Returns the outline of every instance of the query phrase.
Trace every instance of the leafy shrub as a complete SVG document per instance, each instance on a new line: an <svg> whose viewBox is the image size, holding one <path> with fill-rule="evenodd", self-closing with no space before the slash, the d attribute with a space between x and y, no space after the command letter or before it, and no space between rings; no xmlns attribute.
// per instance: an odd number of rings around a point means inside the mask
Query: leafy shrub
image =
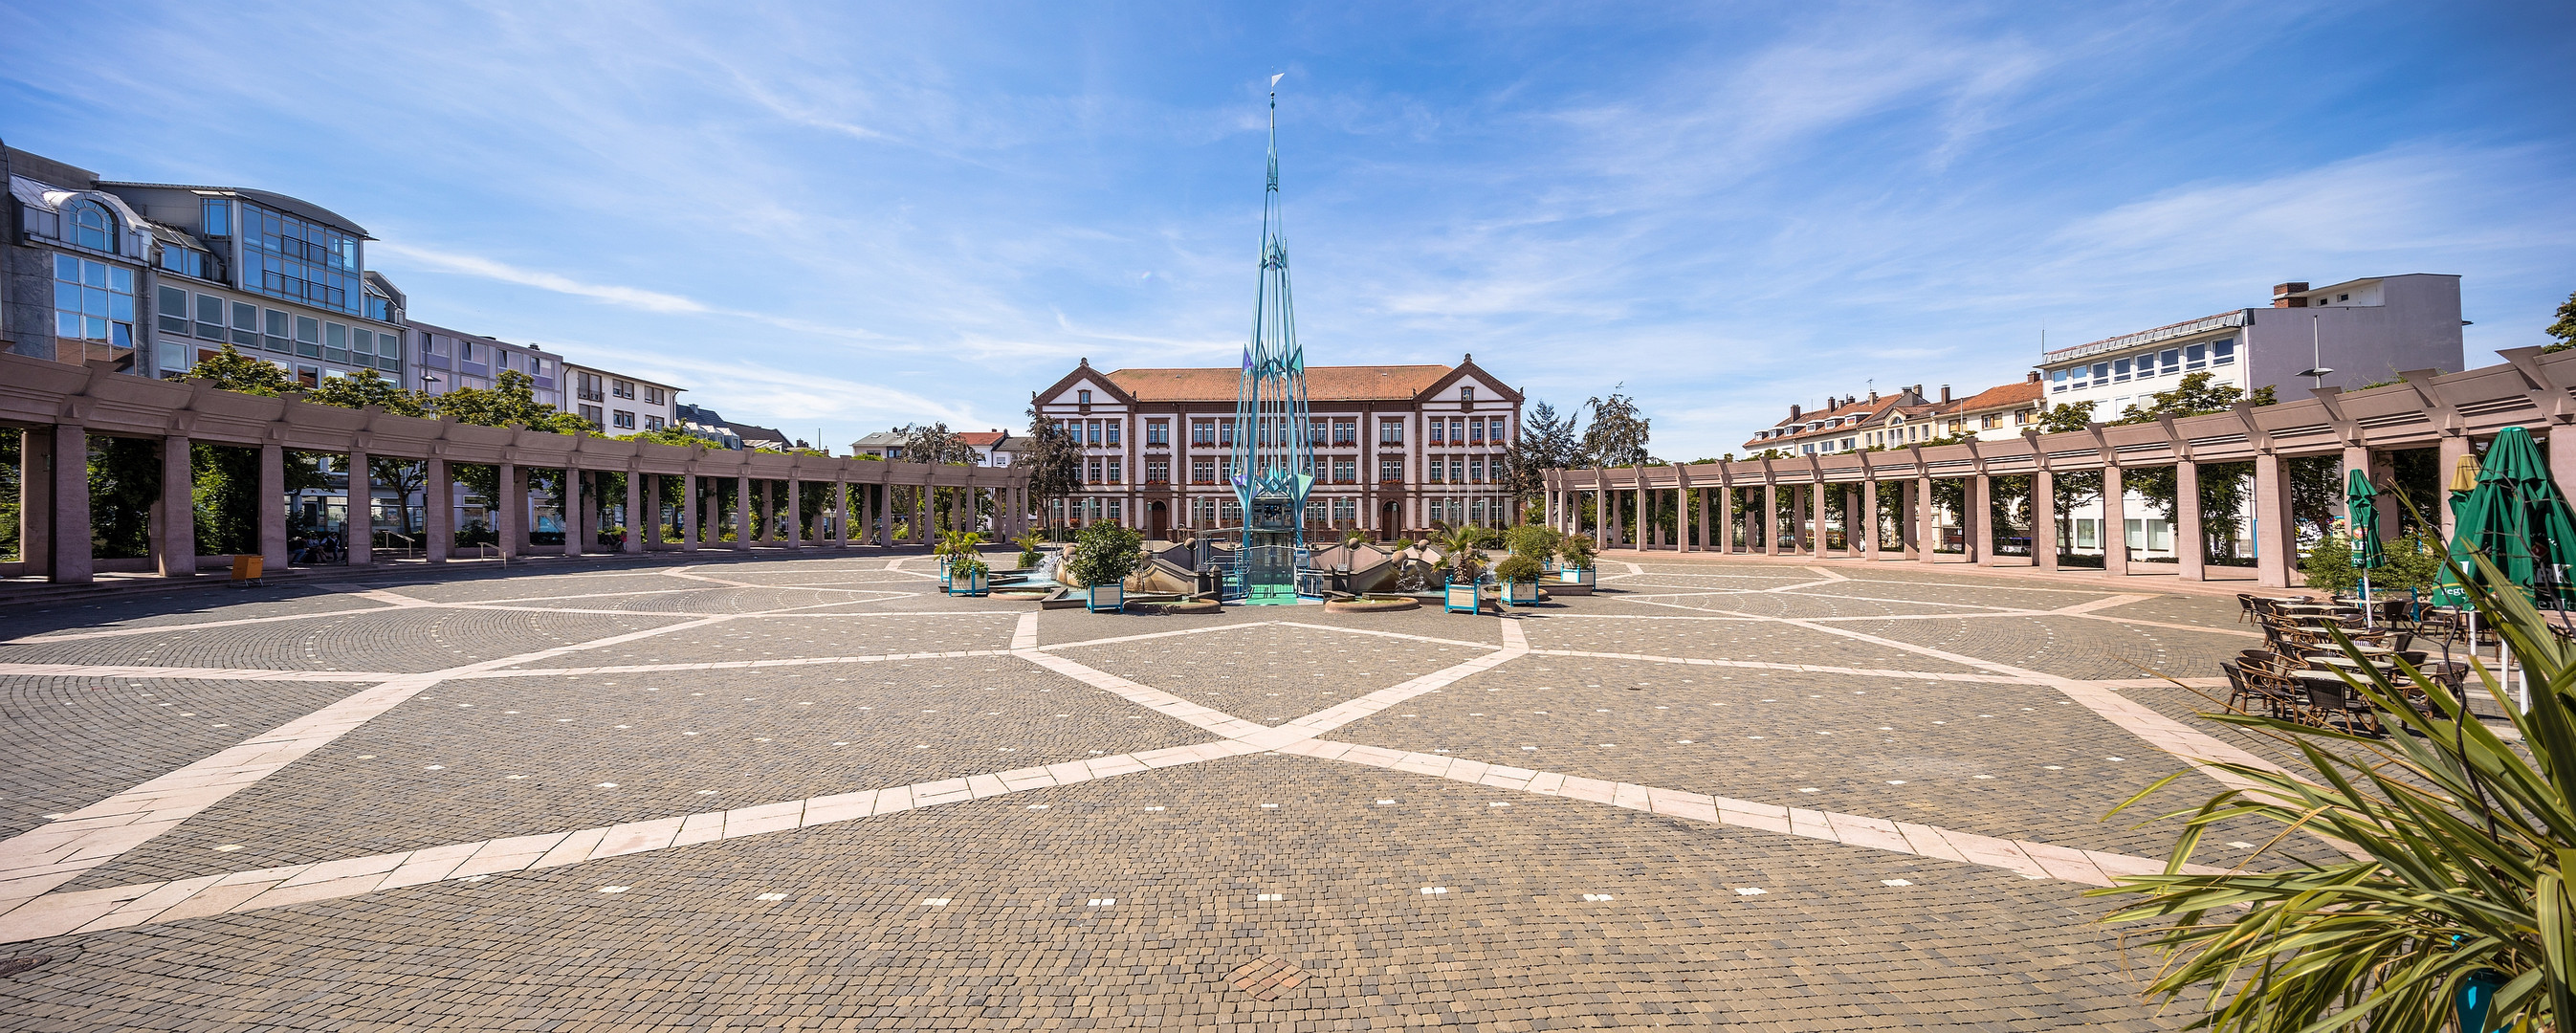
<svg viewBox="0 0 2576 1033"><path fill-rule="evenodd" d="M1067 565L1075 578L1083 585L1104 585L1120 583L1137 570L1141 562L1142 535L1113 521L1096 521L1084 526L1078 534L1073 555Z"/></svg>
<svg viewBox="0 0 2576 1033"><path fill-rule="evenodd" d="M1543 569L1539 561L1530 556L1515 552L1496 564L1494 570L1498 580L1508 582L1534 582L1542 575Z"/></svg>
<svg viewBox="0 0 2576 1033"><path fill-rule="evenodd" d="M1525 524L1511 530L1506 537L1506 547L1515 556L1543 559L1556 553L1563 536L1554 529L1542 524Z"/></svg>
<svg viewBox="0 0 2576 1033"><path fill-rule="evenodd" d="M1573 569L1589 569L1598 551L1598 546L1594 539L1587 535L1573 535L1562 538L1557 547L1557 555L1565 567Z"/></svg>

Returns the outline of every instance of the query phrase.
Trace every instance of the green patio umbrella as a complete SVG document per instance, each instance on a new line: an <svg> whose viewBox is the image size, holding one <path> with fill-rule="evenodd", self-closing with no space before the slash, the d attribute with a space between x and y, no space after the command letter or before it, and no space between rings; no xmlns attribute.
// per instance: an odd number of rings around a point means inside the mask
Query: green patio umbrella
<svg viewBox="0 0 2576 1033"><path fill-rule="evenodd" d="M2385 556L2376 531L2377 518L2375 497L2377 493L2363 470L2353 469L2347 474L2346 519L2351 567L2362 571L2360 585L2366 624L2375 619L2370 597L2369 571L2385 565Z"/></svg>
<svg viewBox="0 0 2576 1033"><path fill-rule="evenodd" d="M2556 489L2537 447L2523 428L2505 428L2491 443L2475 488L2457 502L2457 532L2450 546L2451 564L2464 572L2476 570L2472 552L2484 552L2502 582L2486 587L2499 591L2511 585L2545 604L2562 606L2568 601L2570 556L2576 552L2576 515ZM2436 598L2465 605L2465 594L2446 568Z"/></svg>

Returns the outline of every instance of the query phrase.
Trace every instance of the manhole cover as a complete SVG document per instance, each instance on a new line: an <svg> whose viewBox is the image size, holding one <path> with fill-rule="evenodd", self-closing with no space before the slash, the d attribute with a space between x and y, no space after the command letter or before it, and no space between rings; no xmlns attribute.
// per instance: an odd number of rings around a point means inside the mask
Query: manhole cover
<svg viewBox="0 0 2576 1033"><path fill-rule="evenodd" d="M1302 984L1306 973L1293 963L1274 955L1267 954L1234 970L1227 979L1237 989L1251 993L1257 1000L1270 1001Z"/></svg>
<svg viewBox="0 0 2576 1033"><path fill-rule="evenodd" d="M23 956L0 959L0 978L10 977L36 968L49 963L51 958L39 956Z"/></svg>

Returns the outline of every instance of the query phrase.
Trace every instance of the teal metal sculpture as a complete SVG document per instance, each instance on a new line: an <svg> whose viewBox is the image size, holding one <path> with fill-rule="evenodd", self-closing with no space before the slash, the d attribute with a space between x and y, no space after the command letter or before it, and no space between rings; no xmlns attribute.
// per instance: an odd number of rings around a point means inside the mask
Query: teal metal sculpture
<svg viewBox="0 0 2576 1033"><path fill-rule="evenodd" d="M1231 480L1245 517L1239 556L1241 602L1254 605L1294 604L1297 600L1297 578L1309 555L1302 534L1303 514L1314 480L1302 349L1296 341L1280 196L1274 75L1270 97L1270 137L1260 269L1253 333L1244 350L1234 429Z"/></svg>

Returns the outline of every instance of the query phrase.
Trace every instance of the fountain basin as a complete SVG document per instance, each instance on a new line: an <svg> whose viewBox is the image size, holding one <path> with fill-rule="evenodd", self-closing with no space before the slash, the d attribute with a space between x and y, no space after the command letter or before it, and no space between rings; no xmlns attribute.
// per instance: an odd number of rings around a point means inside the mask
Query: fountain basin
<svg viewBox="0 0 2576 1033"><path fill-rule="evenodd" d="M1410 594L1381 594L1358 597L1346 600L1329 600L1324 604L1327 612L1340 613L1360 613L1391 612L1418 609L1422 601Z"/></svg>

